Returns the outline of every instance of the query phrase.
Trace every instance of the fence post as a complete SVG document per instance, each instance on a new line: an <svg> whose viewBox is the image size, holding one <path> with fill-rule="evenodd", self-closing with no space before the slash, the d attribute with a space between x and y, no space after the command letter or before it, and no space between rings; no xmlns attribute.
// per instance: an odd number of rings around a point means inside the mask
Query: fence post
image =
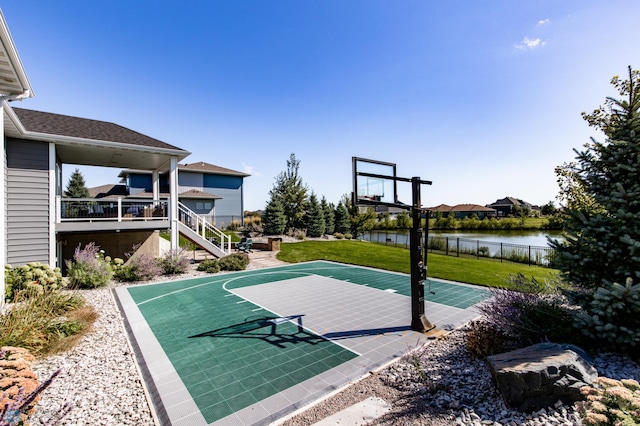
<svg viewBox="0 0 640 426"><path fill-rule="evenodd" d="M528 265L531 266L531 247L529 244L528 249L529 256L528 254L528 261L529 259Z"/></svg>
<svg viewBox="0 0 640 426"><path fill-rule="evenodd" d="M460 238L458 236L456 239L456 256L459 257L459 242Z"/></svg>
<svg viewBox="0 0 640 426"><path fill-rule="evenodd" d="M480 256L479 255L479 240L475 240L477 241L477 249L476 251L477 257L478 260Z"/></svg>
<svg viewBox="0 0 640 426"><path fill-rule="evenodd" d="M446 240L446 244L445 255L448 256L449 252L449 238L447 235Z"/></svg>
<svg viewBox="0 0 640 426"><path fill-rule="evenodd" d="M502 264L503 258L503 244L501 241L500 246L500 261Z"/></svg>

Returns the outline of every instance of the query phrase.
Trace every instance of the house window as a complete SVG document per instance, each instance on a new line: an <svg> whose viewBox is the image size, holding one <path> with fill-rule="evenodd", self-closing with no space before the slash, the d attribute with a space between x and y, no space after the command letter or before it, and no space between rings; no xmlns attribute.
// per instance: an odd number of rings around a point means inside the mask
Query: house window
<svg viewBox="0 0 640 426"><path fill-rule="evenodd" d="M197 202L196 205L196 209L199 210L211 210L212 206L212 203L210 202Z"/></svg>

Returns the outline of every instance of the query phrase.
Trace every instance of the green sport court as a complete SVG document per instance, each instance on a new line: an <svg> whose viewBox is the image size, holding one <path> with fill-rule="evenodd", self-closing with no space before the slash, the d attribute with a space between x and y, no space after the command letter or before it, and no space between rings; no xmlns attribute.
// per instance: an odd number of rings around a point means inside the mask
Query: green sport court
<svg viewBox="0 0 640 426"><path fill-rule="evenodd" d="M164 425L264 425L275 421L388 363L427 341L424 335L411 330L410 279L409 275L322 261L311 262L114 289L147 388L159 421ZM451 330L462 325L478 315L473 305L489 296L486 289L458 283L430 280L432 294L425 288L425 309L428 319L440 329Z"/></svg>

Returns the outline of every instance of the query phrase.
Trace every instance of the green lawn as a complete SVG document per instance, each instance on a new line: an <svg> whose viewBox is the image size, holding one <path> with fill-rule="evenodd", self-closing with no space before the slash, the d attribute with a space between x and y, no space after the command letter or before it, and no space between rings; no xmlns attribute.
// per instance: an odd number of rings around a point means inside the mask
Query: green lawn
<svg viewBox="0 0 640 426"><path fill-rule="evenodd" d="M397 272L410 273L409 250L381 245L357 240L339 240L335 241L309 241L281 244L281 250L276 257L280 260L293 263L316 260L325 260L356 265L373 267ZM555 278L559 272L558 270L509 262L503 262L487 259L476 259L460 258L428 253L428 276L455 281L493 287L502 287L506 285L509 277L520 273L529 278L534 278L540 282Z"/></svg>

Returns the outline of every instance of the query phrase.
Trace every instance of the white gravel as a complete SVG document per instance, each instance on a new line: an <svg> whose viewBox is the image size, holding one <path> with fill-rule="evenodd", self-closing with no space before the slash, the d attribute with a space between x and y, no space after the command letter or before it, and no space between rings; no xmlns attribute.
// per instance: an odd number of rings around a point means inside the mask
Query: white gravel
<svg viewBox="0 0 640 426"><path fill-rule="evenodd" d="M487 363L471 358L466 351L464 332L459 330L440 340L432 341L382 370L373 373L332 396L281 423L286 426L310 425L368 397L380 397L394 408L371 425L495 425L577 425L581 424L572 406L558 405L536 413L523 414L506 407L492 382ZM31 421L31 425L44 425L68 402L75 406L60 424L67 425L151 425L155 424L123 325L110 288L82 291L82 296L100 312L92 332L83 338L75 348L61 355L52 356L34 364L34 369L41 379L47 378L51 373L60 368L62 372L45 392ZM640 381L640 365L622 357L606 354L595 359L595 365L600 374L613 378L633 378ZM186 276L203 275L194 270ZM185 279L184 274L175 279Z"/></svg>

